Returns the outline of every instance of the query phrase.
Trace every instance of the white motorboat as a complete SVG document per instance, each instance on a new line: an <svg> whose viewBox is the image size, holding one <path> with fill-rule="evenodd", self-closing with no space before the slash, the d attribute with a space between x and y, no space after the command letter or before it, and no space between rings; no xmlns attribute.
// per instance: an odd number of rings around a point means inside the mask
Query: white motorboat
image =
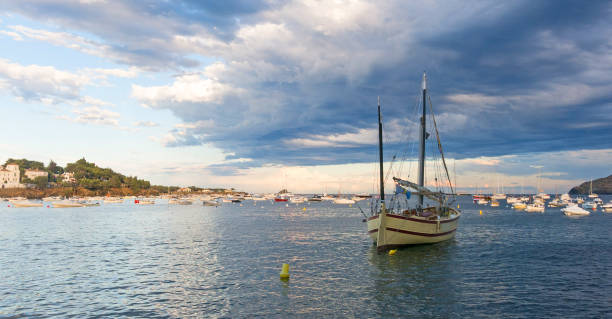
<svg viewBox="0 0 612 319"><path fill-rule="evenodd" d="M355 204L355 201L351 199L339 197L340 198L336 198L332 201L336 204Z"/></svg>
<svg viewBox="0 0 612 319"><path fill-rule="evenodd" d="M294 196L289 199L289 200L291 203L295 203L297 204L299 203L303 203L307 201L308 200L304 197L300 196Z"/></svg>
<svg viewBox="0 0 612 319"><path fill-rule="evenodd" d="M601 206L603 211L607 213L612 213L612 201L608 202L610 203Z"/></svg>
<svg viewBox="0 0 612 319"><path fill-rule="evenodd" d="M572 205L567 207L561 209L561 210L565 215L570 216L585 216L590 214L591 213L583 209L576 205Z"/></svg>
<svg viewBox="0 0 612 319"><path fill-rule="evenodd" d="M84 207L85 205L81 203L73 201L65 200L67 201L61 201L53 202L52 205L53 208L67 208Z"/></svg>
<svg viewBox="0 0 612 319"><path fill-rule="evenodd" d="M528 212L536 212L543 213L545 212L545 208L543 204L538 202L534 202L533 204L526 205L525 211Z"/></svg>
<svg viewBox="0 0 612 319"><path fill-rule="evenodd" d="M22 201L21 201L10 201L13 207L42 207L44 203L40 202Z"/></svg>

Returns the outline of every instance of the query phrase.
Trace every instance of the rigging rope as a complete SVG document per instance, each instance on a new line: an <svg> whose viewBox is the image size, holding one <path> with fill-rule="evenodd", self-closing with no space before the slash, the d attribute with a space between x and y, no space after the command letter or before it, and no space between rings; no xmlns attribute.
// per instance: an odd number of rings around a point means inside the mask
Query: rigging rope
<svg viewBox="0 0 612 319"><path fill-rule="evenodd" d="M454 192L450 178L445 160L443 151L437 126L430 97L428 95L429 104L431 112L435 130L436 134L437 142L440 153L446 174L446 175L448 179L451 191L451 193L455 193Z"/></svg>

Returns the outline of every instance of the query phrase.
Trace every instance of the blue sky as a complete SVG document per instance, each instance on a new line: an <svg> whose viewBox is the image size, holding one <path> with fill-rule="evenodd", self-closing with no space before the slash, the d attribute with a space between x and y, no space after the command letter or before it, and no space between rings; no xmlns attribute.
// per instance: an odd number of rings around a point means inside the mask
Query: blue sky
<svg viewBox="0 0 612 319"><path fill-rule="evenodd" d="M173 1L25 0L0 3L0 109L3 114L1 158L22 157L48 162L50 158L62 164L84 157L99 164L161 184L235 187L254 192L274 191L286 186L297 192L373 191L376 154L376 96L382 96L387 158L399 153L413 159L415 104L418 99L421 74L427 70L430 92L446 153L456 167L459 189L491 188L499 180L509 191L534 188L539 170L543 171L543 189L564 191L578 182L611 174L612 148L612 6L609 1L514 1L505 3L496 1L225 1L221 2Z"/></svg>

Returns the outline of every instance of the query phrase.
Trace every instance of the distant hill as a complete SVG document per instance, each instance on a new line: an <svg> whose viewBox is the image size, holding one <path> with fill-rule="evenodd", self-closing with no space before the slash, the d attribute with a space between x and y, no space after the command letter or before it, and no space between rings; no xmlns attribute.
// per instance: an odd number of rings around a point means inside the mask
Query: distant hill
<svg viewBox="0 0 612 319"><path fill-rule="evenodd" d="M593 193L600 194L612 194L612 175L602 178L597 179L592 181ZM590 186L591 182L587 181L578 186L574 187L570 190L569 194L576 195L580 194L585 195L590 193Z"/></svg>

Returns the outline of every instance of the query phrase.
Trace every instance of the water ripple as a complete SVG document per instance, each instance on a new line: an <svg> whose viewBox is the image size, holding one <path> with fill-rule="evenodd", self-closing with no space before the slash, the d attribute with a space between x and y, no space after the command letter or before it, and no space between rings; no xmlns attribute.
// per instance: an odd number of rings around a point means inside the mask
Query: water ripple
<svg viewBox="0 0 612 319"><path fill-rule="evenodd" d="M426 317L437 318L460 317L579 317L610 317L612 286L611 214L595 213L580 219L567 218L557 209L548 209L545 214L527 214L502 208L485 210L482 216L470 201L463 201L464 213L455 239L444 243L400 249L394 256L378 254L366 234L358 209L321 203L300 206L263 203L215 207L158 205L147 208L117 205L60 210L0 208L0 318L97 317L163 318L202 317L234 318L239 317ZM290 282L278 281L281 263L291 264Z"/></svg>

